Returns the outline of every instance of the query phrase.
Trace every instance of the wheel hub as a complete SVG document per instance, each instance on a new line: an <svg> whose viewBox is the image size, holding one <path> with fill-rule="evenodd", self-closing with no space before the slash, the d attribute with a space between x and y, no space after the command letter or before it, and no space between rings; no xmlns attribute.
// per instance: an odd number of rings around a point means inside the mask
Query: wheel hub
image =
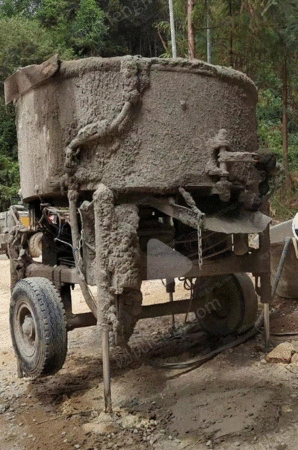
<svg viewBox="0 0 298 450"><path fill-rule="evenodd" d="M22 330L24 335L30 340L34 339L35 335L34 322L31 316L26 316L22 325Z"/></svg>

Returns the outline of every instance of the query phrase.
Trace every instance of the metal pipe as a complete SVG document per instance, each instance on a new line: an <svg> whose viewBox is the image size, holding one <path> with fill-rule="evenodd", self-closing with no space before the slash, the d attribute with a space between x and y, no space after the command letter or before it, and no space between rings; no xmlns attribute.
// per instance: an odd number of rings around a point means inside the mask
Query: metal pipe
<svg viewBox="0 0 298 450"><path fill-rule="evenodd" d="M97 316L97 306L90 292L81 270L81 259L79 251L80 236L77 215L77 206L78 192L75 190L68 190L69 209L69 213L71 229L73 252L76 268L79 274L79 284L84 298L87 304L96 318Z"/></svg>
<svg viewBox="0 0 298 450"><path fill-rule="evenodd" d="M109 328L107 325L103 324L101 328L102 330L102 352L103 374L104 393L105 409L105 413L112 413L111 387L110 369L109 346Z"/></svg>
<svg viewBox="0 0 298 450"><path fill-rule="evenodd" d="M175 27L174 16L173 0L169 0L169 7L170 19L171 35L172 53L172 58L177 58L176 39Z"/></svg>
<svg viewBox="0 0 298 450"><path fill-rule="evenodd" d="M69 190L68 192L69 208L69 212L71 228L72 242L73 246L75 250L78 250L79 246L80 235L79 230L77 216L77 208L78 192L75 190ZM75 258L79 257L75 253Z"/></svg>
<svg viewBox="0 0 298 450"><path fill-rule="evenodd" d="M269 308L269 303L264 303L264 321L265 339L265 347L268 348L269 348L270 335L270 324L269 313L270 315Z"/></svg>
<svg viewBox="0 0 298 450"><path fill-rule="evenodd" d="M67 330L70 331L77 328L81 328L86 327L93 326L97 324L97 320L92 313L83 313L81 314L77 314L69 316L67 316Z"/></svg>

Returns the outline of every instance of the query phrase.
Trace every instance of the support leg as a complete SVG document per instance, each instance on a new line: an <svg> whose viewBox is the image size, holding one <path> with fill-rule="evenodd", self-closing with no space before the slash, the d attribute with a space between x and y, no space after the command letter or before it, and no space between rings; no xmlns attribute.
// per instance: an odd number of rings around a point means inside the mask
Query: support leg
<svg viewBox="0 0 298 450"><path fill-rule="evenodd" d="M93 197L94 201L95 223L95 244L96 248L97 286L97 324L99 335L101 336L102 346L103 379L104 387L105 413L112 413L111 383L110 366L109 337L110 324L109 315L109 309L113 304L116 305L116 297L111 291L111 282L110 275L107 268L105 255L108 255L110 233L108 228L113 222L113 192L103 185L100 185Z"/></svg>
<svg viewBox="0 0 298 450"><path fill-rule="evenodd" d="M272 301L271 282L270 252L270 236L269 225L264 232L260 234L260 255L262 259L263 266L265 270L264 273L260 274L260 299L264 306L264 319L265 341L265 347L268 348L269 347L270 333L270 322L269 317L270 309L270 305Z"/></svg>
<svg viewBox="0 0 298 450"><path fill-rule="evenodd" d="M19 358L17 356L17 374L18 378L22 378L24 377L23 370L22 370Z"/></svg>
<svg viewBox="0 0 298 450"><path fill-rule="evenodd" d="M133 331L134 326L142 310L141 305L142 296L140 290L141 281L139 272L140 252L137 235L138 221L138 208L133 204L125 204L115 205L113 192L106 185L100 184L93 195L95 235L96 263L96 279L98 298L97 309L98 329L102 338L103 362L104 391L106 412L111 413L112 409L109 352L109 331L113 333L117 345L126 345Z"/></svg>
<svg viewBox="0 0 298 450"><path fill-rule="evenodd" d="M175 280L166 280L166 292L169 293L169 301L172 302L174 301L173 294L175 291ZM174 330L175 326L175 316L173 312L172 314L172 327Z"/></svg>
<svg viewBox="0 0 298 450"><path fill-rule="evenodd" d="M109 338L109 330L108 326L104 325L102 327L102 350L103 372L104 393L105 409L105 413L112 413L111 387L110 365Z"/></svg>
<svg viewBox="0 0 298 450"><path fill-rule="evenodd" d="M264 306L264 321L265 339L265 347L268 348L269 348L270 334L270 329L269 310L269 303L265 303Z"/></svg>
<svg viewBox="0 0 298 450"><path fill-rule="evenodd" d="M271 285L270 274L262 274L260 277L261 286L260 287L260 292L261 302L263 303L264 307L264 320L265 340L265 347L267 348L269 347L270 333L270 321L269 317L271 298Z"/></svg>

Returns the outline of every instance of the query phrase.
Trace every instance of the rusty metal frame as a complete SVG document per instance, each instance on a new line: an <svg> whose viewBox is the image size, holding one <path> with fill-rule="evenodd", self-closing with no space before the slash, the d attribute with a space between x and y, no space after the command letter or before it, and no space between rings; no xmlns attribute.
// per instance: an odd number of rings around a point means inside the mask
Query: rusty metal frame
<svg viewBox="0 0 298 450"><path fill-rule="evenodd" d="M241 256L232 255L206 263L201 268L195 263L190 272L184 276L188 278L204 277L218 275L246 272L252 273L256 278L260 280L260 286L256 286L257 293L260 295L261 302L265 304L270 304L271 298L269 235L269 230L266 230L260 238L260 249L253 254ZM26 277L33 277L38 276L47 278L51 281L60 289L63 283L70 284L79 284L79 275L76 269L63 266L52 267L37 263L33 263L26 268ZM176 300L172 302L143 306L140 319L152 318L174 314L182 314L195 311L197 307L195 300L191 305L189 299L187 300ZM82 314L72 315L67 318L68 326L68 330L94 325L98 322L92 313L86 313Z"/></svg>
<svg viewBox="0 0 298 450"><path fill-rule="evenodd" d="M63 283L74 284L79 284L79 275L76 269L61 265L62 266L55 266L55 267L44 265L40 263L33 263L28 265L26 269L26 274L25 272L26 277L43 277L48 279L53 282L59 290Z"/></svg>
<svg viewBox="0 0 298 450"><path fill-rule="evenodd" d="M270 247L269 224L266 229L259 233L259 250L251 249L251 253L240 256L233 254L225 255L218 259L206 261L200 266L198 262L193 262L193 268L183 277L188 278L205 277L245 272L252 273L256 279L256 290L260 297L261 301L264 305L264 317L266 340L267 345L270 337L269 322L269 305L271 301L270 256ZM25 275L28 277L40 276L48 279L54 283L59 290L63 284L81 284L80 274L77 269L61 265L56 267L46 266L40 263L32 263L27 266ZM197 217L192 209L179 205L175 204L174 200L159 199L152 197L148 197L143 203L149 205L193 228L197 228ZM196 310L196 303L190 304L190 300L184 300L182 301L172 301L167 303L144 306L141 314L140 319L150 318L168 315L180 314ZM68 326L69 330L82 327L95 325L97 321L92 312L81 315L75 315L69 314L67 318ZM267 221L260 218L262 228ZM144 275L142 279L147 279Z"/></svg>

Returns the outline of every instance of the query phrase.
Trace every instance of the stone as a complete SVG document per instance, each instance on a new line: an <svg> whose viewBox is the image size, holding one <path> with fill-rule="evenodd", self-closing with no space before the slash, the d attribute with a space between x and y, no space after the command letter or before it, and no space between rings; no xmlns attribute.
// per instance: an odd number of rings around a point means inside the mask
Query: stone
<svg viewBox="0 0 298 450"><path fill-rule="evenodd" d="M101 435L107 435L109 434L118 432L120 428L118 424L117 423L112 421L110 422L100 422L96 421L98 422L88 423L83 425L83 428L85 432L92 432Z"/></svg>
<svg viewBox="0 0 298 450"><path fill-rule="evenodd" d="M123 428L131 428L135 427L137 421L137 417L133 415L129 414L125 416L121 419L121 424Z"/></svg>
<svg viewBox="0 0 298 450"><path fill-rule="evenodd" d="M1 405L0 406L0 414L2 414L7 411L8 407L7 405L3 404Z"/></svg>
<svg viewBox="0 0 298 450"><path fill-rule="evenodd" d="M291 359L291 363L294 364L298 364L298 353L294 353Z"/></svg>
<svg viewBox="0 0 298 450"><path fill-rule="evenodd" d="M292 340L291 343L293 345L295 352L297 352L298 354L298 340Z"/></svg>
<svg viewBox="0 0 298 450"><path fill-rule="evenodd" d="M101 422L113 422L113 416L111 414L103 412L101 412L98 417L98 421Z"/></svg>
<svg viewBox="0 0 298 450"><path fill-rule="evenodd" d="M280 344L271 351L266 357L266 361L272 363L285 363L287 364L291 362L292 355L296 352L295 351L294 347L291 343L287 342L285 342Z"/></svg>
<svg viewBox="0 0 298 450"><path fill-rule="evenodd" d="M282 405L282 408L281 409L283 413L289 413L293 411L289 405Z"/></svg>

